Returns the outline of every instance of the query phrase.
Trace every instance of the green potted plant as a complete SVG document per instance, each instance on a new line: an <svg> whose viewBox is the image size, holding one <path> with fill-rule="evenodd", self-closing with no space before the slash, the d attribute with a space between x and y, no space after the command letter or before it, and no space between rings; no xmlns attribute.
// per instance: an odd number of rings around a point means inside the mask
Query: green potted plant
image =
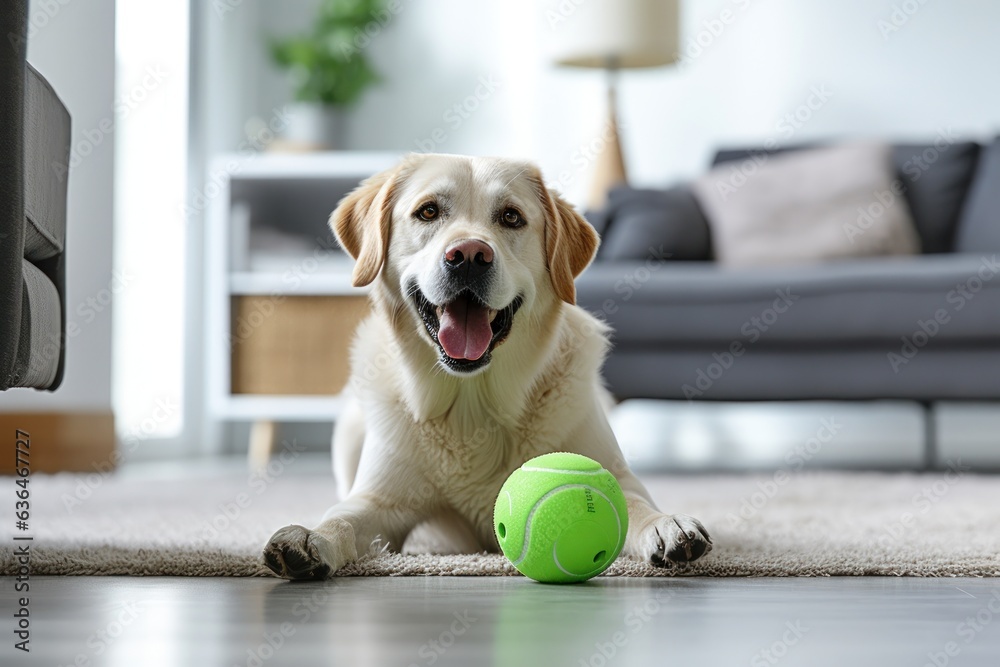
<svg viewBox="0 0 1000 667"><path fill-rule="evenodd" d="M364 50L370 41L372 31L380 31L383 25L376 19L381 13L382 0L322 0L316 21L308 33L270 42L270 49L273 60L280 67L289 71L295 86L295 102L291 105L289 124L285 132L285 141L301 149L337 148L341 143L341 130L345 108L356 102L367 88L378 80L378 76L368 63Z"/></svg>

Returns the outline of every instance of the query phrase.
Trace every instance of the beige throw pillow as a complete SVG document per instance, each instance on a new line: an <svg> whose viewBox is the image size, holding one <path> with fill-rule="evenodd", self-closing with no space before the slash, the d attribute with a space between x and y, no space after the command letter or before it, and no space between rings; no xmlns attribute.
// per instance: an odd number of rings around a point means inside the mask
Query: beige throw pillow
<svg viewBox="0 0 1000 667"><path fill-rule="evenodd" d="M897 178L891 157L891 146L881 143L855 143L774 155L760 154L748 160L721 164L693 184L693 190L709 221L716 260L730 266L757 266L811 262L841 258L883 255L912 255L920 252L920 241L903 194L905 185Z"/></svg>

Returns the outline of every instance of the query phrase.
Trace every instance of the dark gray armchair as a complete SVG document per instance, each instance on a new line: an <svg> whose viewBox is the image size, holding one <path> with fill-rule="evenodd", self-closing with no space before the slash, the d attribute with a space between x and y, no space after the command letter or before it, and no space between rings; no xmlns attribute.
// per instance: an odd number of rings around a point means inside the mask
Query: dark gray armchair
<svg viewBox="0 0 1000 667"><path fill-rule="evenodd" d="M67 184L70 146L70 120L68 112L46 80L26 62L28 1L14 0L0 12L0 35L6 36L0 49L0 390L21 386L54 391L62 381L65 351L65 243Z"/></svg>

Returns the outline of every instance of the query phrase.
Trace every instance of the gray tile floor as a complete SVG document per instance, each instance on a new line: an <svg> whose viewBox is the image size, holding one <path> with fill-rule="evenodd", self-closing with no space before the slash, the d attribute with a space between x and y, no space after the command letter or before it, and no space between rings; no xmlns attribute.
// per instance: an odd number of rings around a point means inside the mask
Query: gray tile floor
<svg viewBox="0 0 1000 667"><path fill-rule="evenodd" d="M411 666L478 665L601 667L616 665L825 665L934 666L1000 665L1000 580L847 578L829 579L600 579L579 586L545 586L520 578L452 578L336 579L323 583L295 584L268 579L74 578L33 577L30 590L31 654L13 650L13 579L3 578L0 665L244 666L303 665Z"/></svg>

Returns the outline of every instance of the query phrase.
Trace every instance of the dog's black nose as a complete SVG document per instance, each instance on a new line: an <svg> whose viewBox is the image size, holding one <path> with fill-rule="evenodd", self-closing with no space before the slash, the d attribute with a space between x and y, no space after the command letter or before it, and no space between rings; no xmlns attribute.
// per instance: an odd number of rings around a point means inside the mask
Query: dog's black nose
<svg viewBox="0 0 1000 667"><path fill-rule="evenodd" d="M493 259L493 249L485 242L475 239L462 239L449 246L444 255L443 261L448 273L469 282L481 277L492 267Z"/></svg>

